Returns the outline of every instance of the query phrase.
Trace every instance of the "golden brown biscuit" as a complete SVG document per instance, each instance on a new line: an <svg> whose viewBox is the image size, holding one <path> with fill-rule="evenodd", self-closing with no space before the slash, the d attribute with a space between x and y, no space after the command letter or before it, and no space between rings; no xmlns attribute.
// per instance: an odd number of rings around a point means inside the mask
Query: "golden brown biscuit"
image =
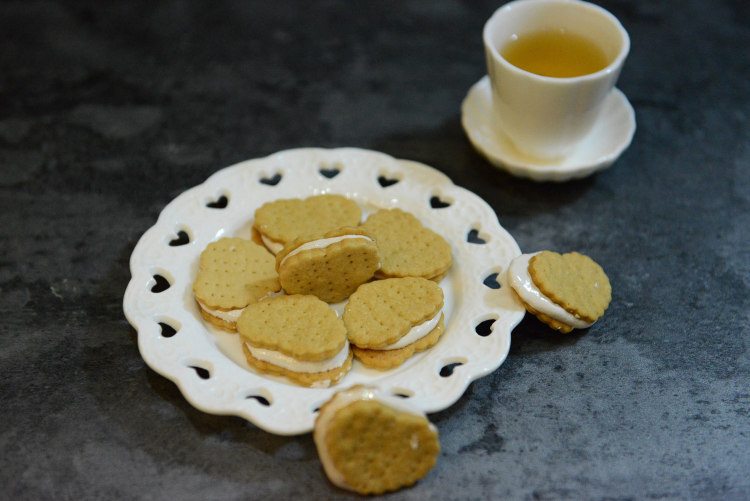
<svg viewBox="0 0 750 501"><path fill-rule="evenodd" d="M264 247L250 241L238 238L223 238L209 244L201 254L198 274L193 285L193 291L204 318L216 326L229 330L235 330L237 318L246 306L280 290L281 286L275 268L275 259Z"/></svg>
<svg viewBox="0 0 750 501"><path fill-rule="evenodd" d="M406 277L380 280L361 285L350 297L342 317L356 356L364 365L380 369L390 368L401 364L416 352L421 351L435 344L443 331L443 316L441 312L444 298L442 289L433 281L416 277Z"/></svg>
<svg viewBox="0 0 750 501"><path fill-rule="evenodd" d="M357 227L361 221L362 211L355 201L341 195L329 194L324 194L301 199L281 199L266 203L255 211L253 227L258 231L269 250L275 254L279 252L285 245L297 238L314 235L320 235L345 226Z"/></svg>
<svg viewBox="0 0 750 501"><path fill-rule="evenodd" d="M381 269L376 273L378 277L389 278L414 276L440 281L452 264L451 249L447 241L440 235L424 227L418 219L410 213L397 209L383 209L369 216L361 226L374 237L378 245L381 258Z"/></svg>
<svg viewBox="0 0 750 501"><path fill-rule="evenodd" d="M262 372L283 375L296 382L308 386L325 387L335 383L351 369L352 356L343 322L327 304L314 296L306 295L281 295L249 305L243 312L237 323L237 328L243 342L243 350L249 364Z"/></svg>
<svg viewBox="0 0 750 501"><path fill-rule="evenodd" d="M576 252L561 254L549 251L544 251L532 257L529 262L529 273L537 286L542 293L577 317L589 322L594 322L603 315L611 300L611 286L609 280L600 265L587 256Z"/></svg>
<svg viewBox="0 0 750 501"><path fill-rule="evenodd" d="M377 245L365 231L358 228L343 228L327 233L321 237L299 238L289 244L277 255L276 266L282 287L289 294L311 294L329 303L336 303L344 300L362 284L371 279L379 266L379 257Z"/></svg>
<svg viewBox="0 0 750 501"><path fill-rule="evenodd" d="M611 300L611 286L608 278L600 266L590 258L576 252L562 255L554 252L545 251L533 254L523 254L512 261L508 270L508 281L528 312L553 329L566 334L574 329L588 328L603 315Z"/></svg>
<svg viewBox="0 0 750 501"><path fill-rule="evenodd" d="M437 428L428 421L424 414L395 397L387 395L374 388L358 385L336 394L322 406L315 422L313 436L326 476L337 486L363 494L380 494L409 486L426 476L436 463L440 449Z"/></svg>

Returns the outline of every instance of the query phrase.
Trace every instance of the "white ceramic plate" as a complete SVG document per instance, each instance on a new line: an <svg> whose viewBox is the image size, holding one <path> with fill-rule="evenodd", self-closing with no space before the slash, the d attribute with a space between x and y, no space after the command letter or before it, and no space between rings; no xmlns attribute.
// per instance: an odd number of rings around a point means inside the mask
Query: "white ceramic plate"
<svg viewBox="0 0 750 501"><path fill-rule="evenodd" d="M498 130L493 111L490 77L485 76L472 86L462 104L462 125L473 146L495 166L515 176L528 178L537 181L548 181L561 182L585 177L610 166L630 145L636 129L635 113L626 96L618 89L614 89L606 99L603 110L592 131L576 148L571 154L563 158L554 160L540 160L519 152L506 136Z"/></svg>
<svg viewBox="0 0 750 501"><path fill-rule="evenodd" d="M505 272L510 260L521 253L514 239L501 227L492 208L474 194L453 184L445 175L425 165L362 149L302 149L282 151L269 157L246 161L218 171L202 184L183 193L166 206L155 225L142 236L131 255L130 265L132 277L124 297L124 313L137 332L142 359L155 371L175 382L189 403L208 413L240 416L269 432L286 435L311 432L319 406L338 390L359 383L375 385L392 394L406 398L410 404L428 413L446 409L462 395L470 382L497 369L508 354L511 330L523 319L524 309L506 285ZM304 197L323 193L340 193L357 201L366 213L381 208L398 207L413 213L423 224L444 236L452 247L454 265L440 285L445 293L445 332L436 346L411 358L399 368L383 372L367 369L356 360L351 372L331 389L313 389L297 386L283 379L259 374L248 366L242 353L239 336L216 329L202 319L192 293L200 252L212 241L227 235L249 238L254 210L265 202L283 198Z"/></svg>

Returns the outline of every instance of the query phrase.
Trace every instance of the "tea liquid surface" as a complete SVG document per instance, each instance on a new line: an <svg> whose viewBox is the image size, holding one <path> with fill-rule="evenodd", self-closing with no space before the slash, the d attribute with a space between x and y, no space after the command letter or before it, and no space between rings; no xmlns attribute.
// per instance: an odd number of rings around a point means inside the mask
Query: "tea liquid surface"
<svg viewBox="0 0 750 501"><path fill-rule="evenodd" d="M522 35L506 43L501 50L502 57L515 66L529 72L544 76L560 78L569 78L597 72L605 68L609 62L603 50L592 41L580 35L556 29L550 29Z"/></svg>

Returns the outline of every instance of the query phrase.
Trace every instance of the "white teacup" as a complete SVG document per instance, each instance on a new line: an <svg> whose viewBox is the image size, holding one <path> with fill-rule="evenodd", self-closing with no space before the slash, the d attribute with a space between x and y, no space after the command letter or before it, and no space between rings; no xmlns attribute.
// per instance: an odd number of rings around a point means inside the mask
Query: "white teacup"
<svg viewBox="0 0 750 501"><path fill-rule="evenodd" d="M498 126L522 153L543 159L559 158L569 154L592 129L601 111L605 99L613 89L629 51L630 43L627 32L616 18L601 7L579 0L517 0L500 7L485 24L483 35L489 76L491 81L493 104ZM591 73L564 77L546 76L522 69L506 60L509 44L527 40L544 31L581 37L592 43L603 58L604 67Z"/></svg>

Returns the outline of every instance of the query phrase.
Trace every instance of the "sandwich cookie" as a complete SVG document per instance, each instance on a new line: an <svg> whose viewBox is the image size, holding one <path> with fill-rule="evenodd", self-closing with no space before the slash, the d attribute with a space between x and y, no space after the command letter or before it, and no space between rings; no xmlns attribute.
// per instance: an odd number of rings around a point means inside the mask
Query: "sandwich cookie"
<svg viewBox="0 0 750 501"><path fill-rule="evenodd" d="M266 246L273 254L277 254L286 244L299 237L322 234L346 226L357 226L361 223L362 212L356 202L341 195L329 194L324 194L301 199L281 199L266 203L255 210L253 226Z"/></svg>
<svg viewBox="0 0 750 501"><path fill-rule="evenodd" d="M337 383L351 368L353 359L343 322L326 303L312 295L280 295L248 306L238 320L237 326L242 342L242 347L248 363L260 372L283 376L302 386L324 388Z"/></svg>
<svg viewBox="0 0 750 501"><path fill-rule="evenodd" d="M275 258L262 246L250 241L238 238L223 238L209 244L200 256L199 271L193 286L193 292L205 320L218 327L231 331L236 331L236 323L245 307L263 298L280 291L281 287L275 267Z"/></svg>
<svg viewBox="0 0 750 501"><path fill-rule="evenodd" d="M313 438L326 475L336 486L363 494L380 494L409 486L426 476L436 463L440 448L437 428L426 418L425 414L408 405L401 399L386 394L375 388L358 385L337 393L321 407L314 425Z"/></svg>
<svg viewBox="0 0 750 501"><path fill-rule="evenodd" d="M282 287L289 294L311 294L329 303L337 303L347 298L362 284L371 279L380 265L377 245L366 232L358 228L343 228L327 233L322 237L297 238L276 255L276 267Z"/></svg>
<svg viewBox="0 0 750 501"><path fill-rule="evenodd" d="M381 267L376 276L380 278L393 278L413 276L439 281L444 277L452 262L450 245L442 236L427 228L412 214L399 209L382 209L369 216L362 226L377 242L381 258Z"/></svg>
<svg viewBox="0 0 750 501"><path fill-rule="evenodd" d="M576 252L561 254L549 251L544 251L532 254L524 254L512 260L508 270L508 279L511 286L529 312L553 329L567 334L574 329L584 329L589 327L603 315L611 300L611 286L608 278L601 266L589 257Z"/></svg>
<svg viewBox="0 0 750 501"><path fill-rule="evenodd" d="M442 289L433 281L416 277L407 277L373 281L362 285L350 297L342 316L355 357L368 367L383 370L399 366L415 353L425 350L437 343L444 330L444 317L442 310L444 299Z"/></svg>

